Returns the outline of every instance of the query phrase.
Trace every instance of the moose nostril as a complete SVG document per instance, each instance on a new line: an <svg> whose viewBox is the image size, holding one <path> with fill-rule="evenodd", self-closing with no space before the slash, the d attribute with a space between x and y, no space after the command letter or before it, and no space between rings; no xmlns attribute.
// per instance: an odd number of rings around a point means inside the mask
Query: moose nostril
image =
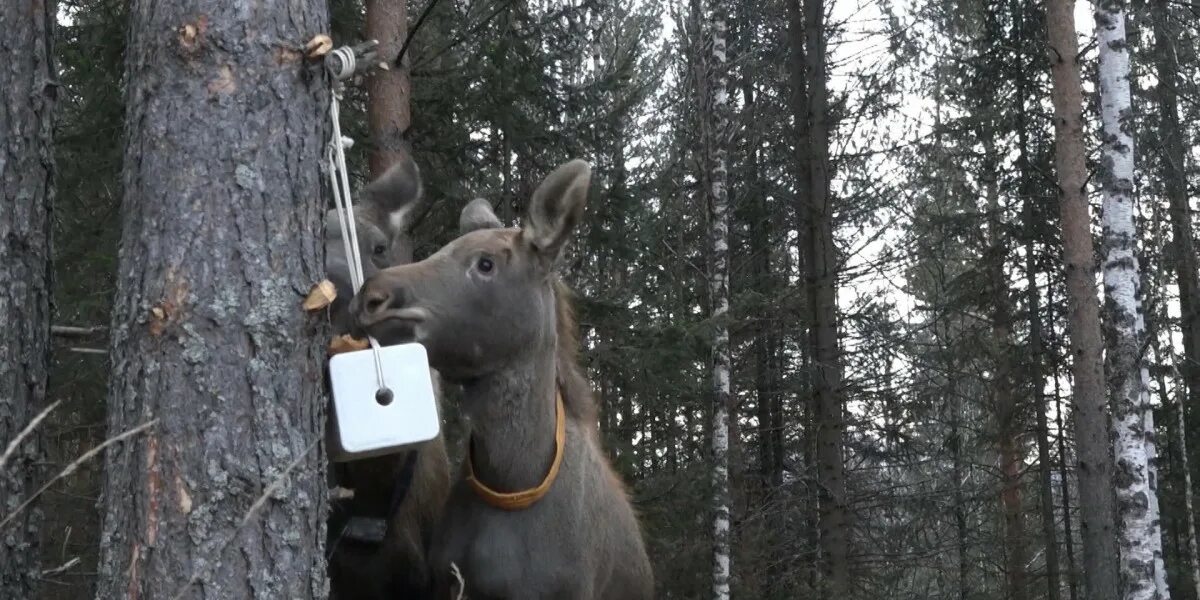
<svg viewBox="0 0 1200 600"><path fill-rule="evenodd" d="M384 309L386 309L391 299L391 295L384 293L373 292L368 294L365 300L365 308L368 313L376 313Z"/></svg>

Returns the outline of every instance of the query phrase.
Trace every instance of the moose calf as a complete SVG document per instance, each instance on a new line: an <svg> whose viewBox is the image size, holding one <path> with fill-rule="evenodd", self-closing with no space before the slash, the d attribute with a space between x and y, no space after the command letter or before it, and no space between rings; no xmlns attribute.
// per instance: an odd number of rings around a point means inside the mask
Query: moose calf
<svg viewBox="0 0 1200 600"><path fill-rule="evenodd" d="M357 325L386 343L420 341L443 379L463 385L462 409L472 424L464 472L453 488L431 553L440 594L448 592L451 563L461 571L469 598L608 600L645 600L653 596L653 578L639 525L626 492L601 448L591 390L577 359L578 343L567 292L554 273L555 264L584 211L591 166L577 159L558 168L534 191L522 228L505 228L484 200L476 200L463 211L460 224L463 235L421 262L386 269L367 280L350 306Z"/></svg>

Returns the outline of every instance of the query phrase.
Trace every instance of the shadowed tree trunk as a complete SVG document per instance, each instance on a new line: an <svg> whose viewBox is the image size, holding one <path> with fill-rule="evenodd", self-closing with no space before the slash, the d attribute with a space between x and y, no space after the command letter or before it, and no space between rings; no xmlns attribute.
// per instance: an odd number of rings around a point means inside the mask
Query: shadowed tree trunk
<svg viewBox="0 0 1200 600"><path fill-rule="evenodd" d="M400 64L396 64L396 58L407 37L407 0L366 0L366 37L380 41L378 56L391 67L387 70L374 70L368 81L368 120L372 143L369 161L370 172L372 179L380 177L387 168L403 159L405 150L404 143L407 131L411 125L411 83L407 55Z"/></svg>
<svg viewBox="0 0 1200 600"><path fill-rule="evenodd" d="M834 231L828 168L829 162L826 78L825 6L823 0L803 0L807 102L807 181L800 184L807 188L809 227L808 235L810 308L812 312L812 345L814 376L814 396L819 492L819 522L826 598L838 598L848 591L848 540L842 438L845 426L843 417L841 359L839 349L837 315L837 259L833 236Z"/></svg>
<svg viewBox="0 0 1200 600"><path fill-rule="evenodd" d="M1066 0L1048 0L1046 21L1052 79L1055 129L1055 165L1060 197L1064 260L1069 316L1068 328L1072 360L1074 420L1075 424L1083 547L1084 596L1090 600L1116 600L1118 593L1116 534L1112 490L1112 454L1108 436L1109 416L1103 382L1099 309L1093 275L1093 243L1090 228L1090 213L1086 196L1086 174L1082 111L1083 103L1073 11L1074 3Z"/></svg>
<svg viewBox="0 0 1200 600"><path fill-rule="evenodd" d="M319 598L328 594L323 552L327 489L320 443L324 433L323 361L326 333L322 318L306 316L298 305L312 284L323 278L321 239L324 188L318 167L324 146L326 86L317 66L306 63L299 48L307 39L328 29L325 3L315 0L263 4L240 0L135 0L131 5L126 65L127 107L122 238L111 344L113 369L109 391L109 435L152 421L156 424L107 456L103 500L104 521L97 598Z"/></svg>
<svg viewBox="0 0 1200 600"><path fill-rule="evenodd" d="M54 22L53 3L36 0L8 0L0 6L0 48L23 50L19 53L6 54L0 73L0 329L0 457L27 427L45 400L50 316L50 225L49 212L53 197L54 162L52 148L52 130L55 99L54 68L52 62L51 33ZM37 574L37 544L42 515L35 509L25 509L0 529L0 598L32 598ZM42 432L35 429L0 467L0 520L6 519L32 494L41 478L39 466L43 459Z"/></svg>
<svg viewBox="0 0 1200 600"><path fill-rule="evenodd" d="M1097 176L1103 197L1101 252L1103 256L1105 352L1107 382L1113 407L1115 455L1114 483L1117 497L1119 555L1123 596L1127 600L1168 598L1162 556L1156 484L1153 471L1154 443L1153 416L1149 400L1148 372L1143 358L1145 325L1142 309L1133 190L1134 163L1133 118L1130 89L1130 57L1126 34L1124 2L1096 2L1096 28L1099 51L1099 83L1102 124L1100 171Z"/></svg>
<svg viewBox="0 0 1200 600"><path fill-rule="evenodd" d="M1023 504L1021 490L1022 461L1023 450L1020 440L1022 431L1012 370L1012 343L1011 338L1012 308L1008 290L1009 286L1004 267L1008 249L1001 227L1003 222L1003 209L999 201L998 177L998 156L992 143L985 142L985 172L990 180L986 183L988 248L984 263L990 286L992 354L991 361L994 371L991 393L997 430L996 448L999 456L1001 483L1000 501L1004 522L1004 567L1008 599L1023 600L1027 597L1026 586ZM989 139L990 132L981 131L981 139Z"/></svg>
<svg viewBox="0 0 1200 600"><path fill-rule="evenodd" d="M1180 77L1177 50L1178 34L1173 22L1170 4L1163 0L1156 0L1153 5L1156 74L1158 79L1157 96L1160 128L1157 135L1161 143L1161 177L1168 202L1172 233L1171 261L1174 266L1178 288L1183 354L1179 367L1185 394L1177 394L1178 415L1183 420L1177 432L1182 464L1190 463L1185 448L1195 448L1200 439L1194 434L1200 431L1195 415L1200 412L1200 279L1188 194L1185 163L1187 154L1183 137L1187 131L1181 124L1178 104ZM1200 598L1200 560L1198 556L1190 470L1184 466L1178 485L1183 488L1185 529L1181 532L1186 537L1187 566L1195 595ZM1184 406L1190 406L1192 418L1187 418L1189 413Z"/></svg>
<svg viewBox="0 0 1200 600"><path fill-rule="evenodd" d="M1063 419L1064 409L1061 399L1060 379L1058 375L1061 371L1053 353L1049 355L1051 361L1050 370L1053 375L1052 384L1055 412L1055 425L1057 434L1057 462L1059 477L1060 497L1063 517L1063 542L1066 580L1070 600L1078 600L1077 563L1074 550L1075 546L1071 513L1069 473L1067 456L1065 427ZM1054 306L1053 286L1050 286L1047 293L1047 306Z"/></svg>
<svg viewBox="0 0 1200 600"><path fill-rule="evenodd" d="M1197 439L1188 435L1198 427L1188 423L1186 406L1191 405L1194 415L1200 403L1200 275L1197 271L1197 259L1186 180L1186 152L1183 137L1186 131L1181 124L1178 105L1179 67L1176 47L1177 37L1169 3L1162 0L1155 0L1153 11L1156 73L1158 78L1157 99L1160 119L1158 136L1161 141L1161 174L1165 193L1168 201L1173 240L1170 252L1178 286L1183 353L1182 362L1170 352L1177 362L1184 390L1176 389L1175 402L1163 402L1164 409L1169 411L1174 427L1169 427L1177 449L1178 476L1177 485L1182 488L1183 512L1177 532L1184 537L1184 558L1193 594L1200 599L1200 552L1197 548L1196 529L1190 459L1186 449L1195 446ZM1165 381L1160 386L1165 397Z"/></svg>

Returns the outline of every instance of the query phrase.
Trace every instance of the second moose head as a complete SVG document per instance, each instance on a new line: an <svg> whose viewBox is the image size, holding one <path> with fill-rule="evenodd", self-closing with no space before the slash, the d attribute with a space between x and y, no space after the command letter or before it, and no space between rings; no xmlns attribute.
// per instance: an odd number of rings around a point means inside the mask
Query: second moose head
<svg viewBox="0 0 1200 600"><path fill-rule="evenodd" d="M354 207L355 226L364 278L369 278L381 270L391 266L411 262L413 251L412 231L429 208L424 199L420 174L417 166L410 156L406 156L365 188L361 199ZM338 333L348 332L349 324L347 307L354 293L351 282L349 265L336 209L326 212L324 240L327 276L337 289L337 297L331 309L334 330Z"/></svg>
<svg viewBox="0 0 1200 600"><path fill-rule="evenodd" d="M384 343L416 341L426 346L431 365L445 376L457 380L474 378L498 370L500 364L553 344L556 303L551 284L554 264L583 214L590 176L589 164L576 159L554 170L533 193L527 217L521 229L504 228L484 200L475 200L461 214L460 225L463 235L422 262L386 269L365 283L352 308L359 324Z"/></svg>

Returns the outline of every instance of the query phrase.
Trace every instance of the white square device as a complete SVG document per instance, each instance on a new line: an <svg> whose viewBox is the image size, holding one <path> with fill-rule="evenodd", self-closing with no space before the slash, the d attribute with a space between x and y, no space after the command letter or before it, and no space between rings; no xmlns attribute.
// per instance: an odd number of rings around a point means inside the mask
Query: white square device
<svg viewBox="0 0 1200 600"><path fill-rule="evenodd" d="M407 446L432 439L439 434L440 419L426 352L422 344L410 343L379 348L384 386L392 393L377 398L380 387L375 360L375 351L371 348L334 355L330 358L329 370L333 404L328 448L331 460L343 462L396 452Z"/></svg>

